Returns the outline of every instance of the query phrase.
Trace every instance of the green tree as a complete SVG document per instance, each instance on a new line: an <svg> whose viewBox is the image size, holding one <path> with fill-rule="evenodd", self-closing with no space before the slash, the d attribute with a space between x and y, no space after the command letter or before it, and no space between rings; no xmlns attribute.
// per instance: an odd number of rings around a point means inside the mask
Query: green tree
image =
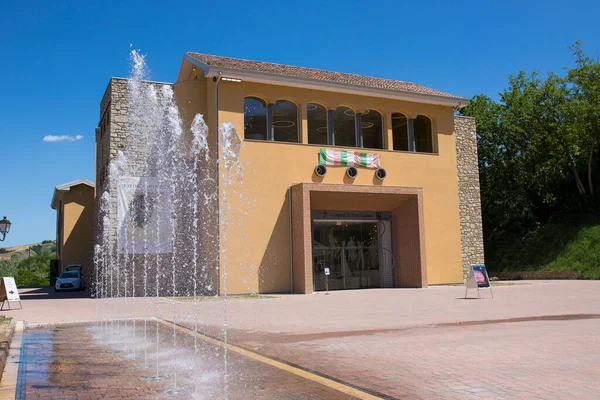
<svg viewBox="0 0 600 400"><path fill-rule="evenodd" d="M581 43L578 41L570 47L576 59L576 66L568 71L567 77L568 81L571 85L572 101L577 110L575 123L577 124L577 131L579 134L579 141L582 147L587 149L586 155L587 182L590 195L594 194L593 174L594 160L598 138L600 131L600 64L597 59L586 56L581 48Z"/></svg>
<svg viewBox="0 0 600 400"><path fill-rule="evenodd" d="M599 199L595 197L594 184L599 175L596 171L596 158L600 129L600 62L583 54L580 43L576 42L570 48L575 58L574 66L561 75L550 73L543 77L535 72L528 74L522 71L509 77L508 86L500 95L500 100L496 102L484 95L475 96L467 107L460 111L463 115L475 117L477 121L477 130L484 237L487 254L492 254L497 241L508 243L524 236L546 223L556 220L568 220L571 215L580 212L594 213Z"/></svg>

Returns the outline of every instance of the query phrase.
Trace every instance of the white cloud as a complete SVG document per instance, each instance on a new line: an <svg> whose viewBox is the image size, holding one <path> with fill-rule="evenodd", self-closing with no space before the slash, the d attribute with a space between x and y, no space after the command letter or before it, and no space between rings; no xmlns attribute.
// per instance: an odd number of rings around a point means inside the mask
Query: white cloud
<svg viewBox="0 0 600 400"><path fill-rule="evenodd" d="M48 142L69 141L71 142L81 140L84 138L82 135L76 135L75 137L68 135L48 135L43 138L43 141Z"/></svg>

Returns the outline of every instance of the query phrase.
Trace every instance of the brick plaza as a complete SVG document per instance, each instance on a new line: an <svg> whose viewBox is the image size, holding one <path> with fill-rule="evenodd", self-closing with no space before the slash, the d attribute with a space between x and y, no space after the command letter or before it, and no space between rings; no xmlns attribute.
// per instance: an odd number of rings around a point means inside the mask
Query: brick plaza
<svg viewBox="0 0 600 400"><path fill-rule="evenodd" d="M315 377L324 377L335 383L375 398L430 399L594 399L600 397L597 380L600 375L600 317L598 306L600 281L547 281L494 287L494 298L464 300L464 287L445 286L411 290L403 289L345 291L305 296L287 295L261 299L230 299L227 303L227 342L257 355L307 372L304 378L288 370L230 351L228 361L228 398L303 399L351 398L355 396L320 383ZM219 299L212 298L194 303L191 299L141 298L94 300L30 292L23 294L23 309L7 312L11 317L28 321L30 340L38 355L26 363L27 398L224 398L222 354L214 343L197 340L185 332L196 330L222 342L225 304ZM146 331L153 342L143 347L139 321L133 339L102 340L98 338L98 326L107 326L116 318L132 320L156 316L167 321L161 325L160 346L156 352L153 330ZM146 362L157 359L161 350L173 349L173 334L177 344L174 354L186 354L190 361L177 366L160 359L161 371L177 371L185 391L173 392L173 377L151 380L155 361L145 368L140 349L147 349ZM105 329L105 335L128 332L123 321L123 330ZM169 321L176 321L182 328L173 333ZM57 322L79 324L55 326ZM137 343L137 349L122 343Z"/></svg>

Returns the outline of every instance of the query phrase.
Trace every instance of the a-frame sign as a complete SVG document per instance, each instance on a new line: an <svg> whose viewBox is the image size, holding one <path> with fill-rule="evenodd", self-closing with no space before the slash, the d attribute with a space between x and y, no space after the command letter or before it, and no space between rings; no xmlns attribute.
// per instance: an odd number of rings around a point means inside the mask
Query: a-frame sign
<svg viewBox="0 0 600 400"><path fill-rule="evenodd" d="M2 305L0 308L3 311L5 303L8 305L8 309L11 310L10 303L18 301L21 309L22 309L22 306L20 298L17 287L15 282L14 277L3 277L0 283L0 301L2 301Z"/></svg>
<svg viewBox="0 0 600 400"><path fill-rule="evenodd" d="M467 278L466 285L465 298L467 298L468 290L471 289L477 289L477 298L481 298L480 289L489 289L491 294L492 298L494 298L492 289L490 284L489 277L485 265L481 264L472 264Z"/></svg>

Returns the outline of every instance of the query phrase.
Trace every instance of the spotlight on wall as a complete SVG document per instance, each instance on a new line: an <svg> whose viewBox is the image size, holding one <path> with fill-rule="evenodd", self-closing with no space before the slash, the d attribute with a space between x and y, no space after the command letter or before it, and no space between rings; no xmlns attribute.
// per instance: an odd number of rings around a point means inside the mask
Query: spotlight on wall
<svg viewBox="0 0 600 400"><path fill-rule="evenodd" d="M387 174L386 170L382 168L378 168L375 172L376 177L380 180L384 180L386 178Z"/></svg>
<svg viewBox="0 0 600 400"><path fill-rule="evenodd" d="M320 164L315 167L314 171L317 176L322 177L326 175L327 171L326 165Z"/></svg>
<svg viewBox="0 0 600 400"><path fill-rule="evenodd" d="M349 178L353 179L357 176L358 172L358 170L354 167L353 166L347 168L346 173Z"/></svg>

